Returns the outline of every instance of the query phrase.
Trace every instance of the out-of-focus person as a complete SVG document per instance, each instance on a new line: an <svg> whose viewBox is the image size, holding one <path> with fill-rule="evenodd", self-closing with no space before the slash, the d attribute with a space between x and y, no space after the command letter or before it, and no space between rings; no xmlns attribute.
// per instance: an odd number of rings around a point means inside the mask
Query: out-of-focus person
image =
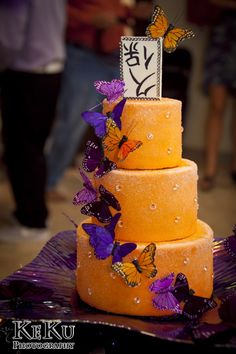
<svg viewBox="0 0 236 354"><path fill-rule="evenodd" d="M201 24L206 24L210 25L210 35L208 45L206 49L203 78L204 90L208 97L208 110L205 128L205 146L204 153L205 161L204 174L200 185L203 191L211 190L215 185L217 169L220 143L224 125L226 107L230 96L236 99L236 44L235 40L236 36L236 0L209 0L207 1L202 1L202 10L203 15L200 19ZM232 152L231 175L232 179L236 184L236 113L234 113L231 132L232 138ZM201 4L195 4L192 0L193 6L200 6Z"/></svg>
<svg viewBox="0 0 236 354"><path fill-rule="evenodd" d="M67 56L58 106L57 119L50 140L49 148L47 154L48 176L47 186L49 199L57 201L63 200L63 194L58 190L57 186L65 171L70 165L75 157L78 150L82 149L87 130L87 124L81 118L81 113L97 105L101 100L101 96L98 95L93 87L94 81L99 80L109 81L119 78L119 44L121 35L131 35L136 19L150 18L152 11L152 2L139 1L136 5L134 1L125 1L126 5L124 5L124 1L112 0L69 0L67 8L68 12L68 19L66 35L67 49ZM131 6L126 6L129 2Z"/></svg>
<svg viewBox="0 0 236 354"><path fill-rule="evenodd" d="M66 0L1 0L0 5L0 66L2 70L1 97L2 133L4 152L4 160L7 170L10 184L15 202L15 210L13 216L14 224L0 229L0 241L14 241L26 239L40 239L49 237L47 226L48 214L45 195L46 177L46 163L44 153L45 143L49 135L54 119L56 106L65 56L64 37L66 14Z"/></svg>

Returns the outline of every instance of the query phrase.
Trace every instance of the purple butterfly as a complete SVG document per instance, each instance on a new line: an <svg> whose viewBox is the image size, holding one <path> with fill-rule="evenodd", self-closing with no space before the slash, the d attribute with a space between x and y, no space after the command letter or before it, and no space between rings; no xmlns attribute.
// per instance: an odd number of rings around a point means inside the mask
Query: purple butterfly
<svg viewBox="0 0 236 354"><path fill-rule="evenodd" d="M79 170L80 174L83 180L83 184L84 188L78 192L76 194L73 199L73 203L74 205L78 205L92 202L92 201L96 200L97 195L97 191L96 190L93 186L90 180L86 175L80 168Z"/></svg>
<svg viewBox="0 0 236 354"><path fill-rule="evenodd" d="M95 133L97 137L101 138L105 135L106 131L106 121L108 117L102 113L89 111L86 111L81 114L83 119L94 128Z"/></svg>
<svg viewBox="0 0 236 354"><path fill-rule="evenodd" d="M97 200L87 204L81 208L81 213L88 216L92 216L96 217L99 221L103 223L107 223L111 221L112 215L109 209L109 206L113 207L115 210L120 211L121 209L120 205L118 201L114 196L114 195L107 190L105 189L103 185L99 185L99 194L100 192L99 200Z"/></svg>
<svg viewBox="0 0 236 354"><path fill-rule="evenodd" d="M124 106L126 102L126 98L123 98L114 108L112 112L107 112L107 115L108 117L113 119L113 120L121 131L121 117L124 107Z"/></svg>
<svg viewBox="0 0 236 354"><path fill-rule="evenodd" d="M97 259L105 259L112 255L112 264L117 262L121 262L123 257L124 257L134 250L138 246L133 243L125 243L121 245L116 240L114 243L115 234L114 230L119 219L122 214L118 213L112 217L110 224L105 226L106 227L99 226L95 224L87 223L81 224L84 230L90 237L89 242L90 240L90 244L94 249L94 253Z"/></svg>
<svg viewBox="0 0 236 354"><path fill-rule="evenodd" d="M236 257L236 224L233 229L233 232L234 234L228 237L224 240L224 246L226 250L232 257Z"/></svg>
<svg viewBox="0 0 236 354"><path fill-rule="evenodd" d="M171 310L178 313L181 313L181 309L178 301L172 292L173 288L172 284L174 280L174 273L170 273L169 275L163 278L155 280L151 285L150 284L149 290L155 293L156 295L154 299L153 300L153 306L161 310Z"/></svg>
<svg viewBox="0 0 236 354"><path fill-rule="evenodd" d="M95 80L94 85L98 93L99 92L101 94L106 96L109 103L111 103L115 101L124 94L124 88L125 84L124 81L116 79L114 79L110 82L104 81L96 81Z"/></svg>
<svg viewBox="0 0 236 354"><path fill-rule="evenodd" d="M172 293L179 302L184 302L184 304L182 312L184 316L192 320L199 319L202 315L204 313L209 310L214 308L217 305L213 298L206 298L198 296L193 295L194 291L191 289L189 287L187 279L185 275L180 272L176 277L176 279Z"/></svg>
<svg viewBox="0 0 236 354"><path fill-rule="evenodd" d="M89 140L86 144L85 155L85 157L82 162L82 165L85 171L90 172L96 171L94 175L98 178L102 177L104 175L112 170L117 168L117 166L114 162L109 160L108 158L103 156L102 150L99 144L98 138L94 138Z"/></svg>

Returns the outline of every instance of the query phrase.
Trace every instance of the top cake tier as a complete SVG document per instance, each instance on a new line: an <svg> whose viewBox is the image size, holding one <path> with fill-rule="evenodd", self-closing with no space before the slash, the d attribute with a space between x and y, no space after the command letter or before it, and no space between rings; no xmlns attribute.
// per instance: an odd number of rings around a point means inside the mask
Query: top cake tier
<svg viewBox="0 0 236 354"><path fill-rule="evenodd" d="M122 133L130 139L139 140L143 143L141 147L128 155L124 161L117 161L116 156L109 156L111 160L117 162L118 168L127 169L158 169L176 167L181 163L182 151L182 145L181 106L181 101L168 98L162 98L159 100L145 100L127 99L121 116L122 128ZM103 104L104 109L104 113L112 110L114 105L110 104L105 100Z"/></svg>

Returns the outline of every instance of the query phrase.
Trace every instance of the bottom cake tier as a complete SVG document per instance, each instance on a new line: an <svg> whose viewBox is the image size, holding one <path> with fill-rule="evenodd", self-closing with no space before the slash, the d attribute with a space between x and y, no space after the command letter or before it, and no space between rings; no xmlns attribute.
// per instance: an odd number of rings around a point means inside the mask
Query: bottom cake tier
<svg viewBox="0 0 236 354"><path fill-rule="evenodd" d="M212 295L213 289L213 256L212 251L213 233L210 227L202 221L198 220L197 225L197 231L189 237L179 240L168 242L160 242L151 244L155 249L154 263L157 270L155 277L149 278L143 273L140 274L141 281L138 286L128 286L124 278L112 268L112 256L105 259L97 259L91 246L89 241L89 237L80 225L77 232L78 236L77 251L77 290L79 295L82 300L91 306L108 312L127 315L148 316L164 316L174 313L169 310L161 310L153 306L153 298L157 295L150 290L150 285L156 280L167 276L173 272L175 276L179 273L183 273L187 277L189 288L194 291L194 295L208 298ZM149 244L139 242L135 250L122 259L122 263L132 263L132 259L138 259L143 251ZM85 224L92 221L89 219L85 219Z"/></svg>

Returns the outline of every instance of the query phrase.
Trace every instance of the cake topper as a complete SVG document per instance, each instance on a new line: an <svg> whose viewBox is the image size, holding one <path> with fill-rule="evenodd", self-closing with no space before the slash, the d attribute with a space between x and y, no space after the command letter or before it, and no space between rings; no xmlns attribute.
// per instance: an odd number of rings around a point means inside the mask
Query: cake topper
<svg viewBox="0 0 236 354"><path fill-rule="evenodd" d="M152 20L151 24L147 27L146 31L146 35L150 38L156 39L162 37L163 39L163 47L166 52L171 53L176 50L177 46L182 40L187 39L194 37L194 33L190 30L177 27L169 23L168 19L163 10L159 5L156 5L153 13Z"/></svg>
<svg viewBox="0 0 236 354"><path fill-rule="evenodd" d="M96 258L101 259L105 259L112 256L112 265L116 262L121 262L123 258L133 251L137 246L135 243L125 243L120 246L120 242L114 241L115 237L115 233L114 231L117 223L121 215L119 212L112 217L110 224L103 227L95 224L87 223L82 224L82 227L89 236L89 241L91 246L93 247Z"/></svg>
<svg viewBox="0 0 236 354"><path fill-rule="evenodd" d="M141 37L130 36L126 37L121 37L120 50L120 55L121 77L125 83L125 88L124 97L138 99L159 99L161 96L162 68L162 38L154 39L146 37Z"/></svg>

